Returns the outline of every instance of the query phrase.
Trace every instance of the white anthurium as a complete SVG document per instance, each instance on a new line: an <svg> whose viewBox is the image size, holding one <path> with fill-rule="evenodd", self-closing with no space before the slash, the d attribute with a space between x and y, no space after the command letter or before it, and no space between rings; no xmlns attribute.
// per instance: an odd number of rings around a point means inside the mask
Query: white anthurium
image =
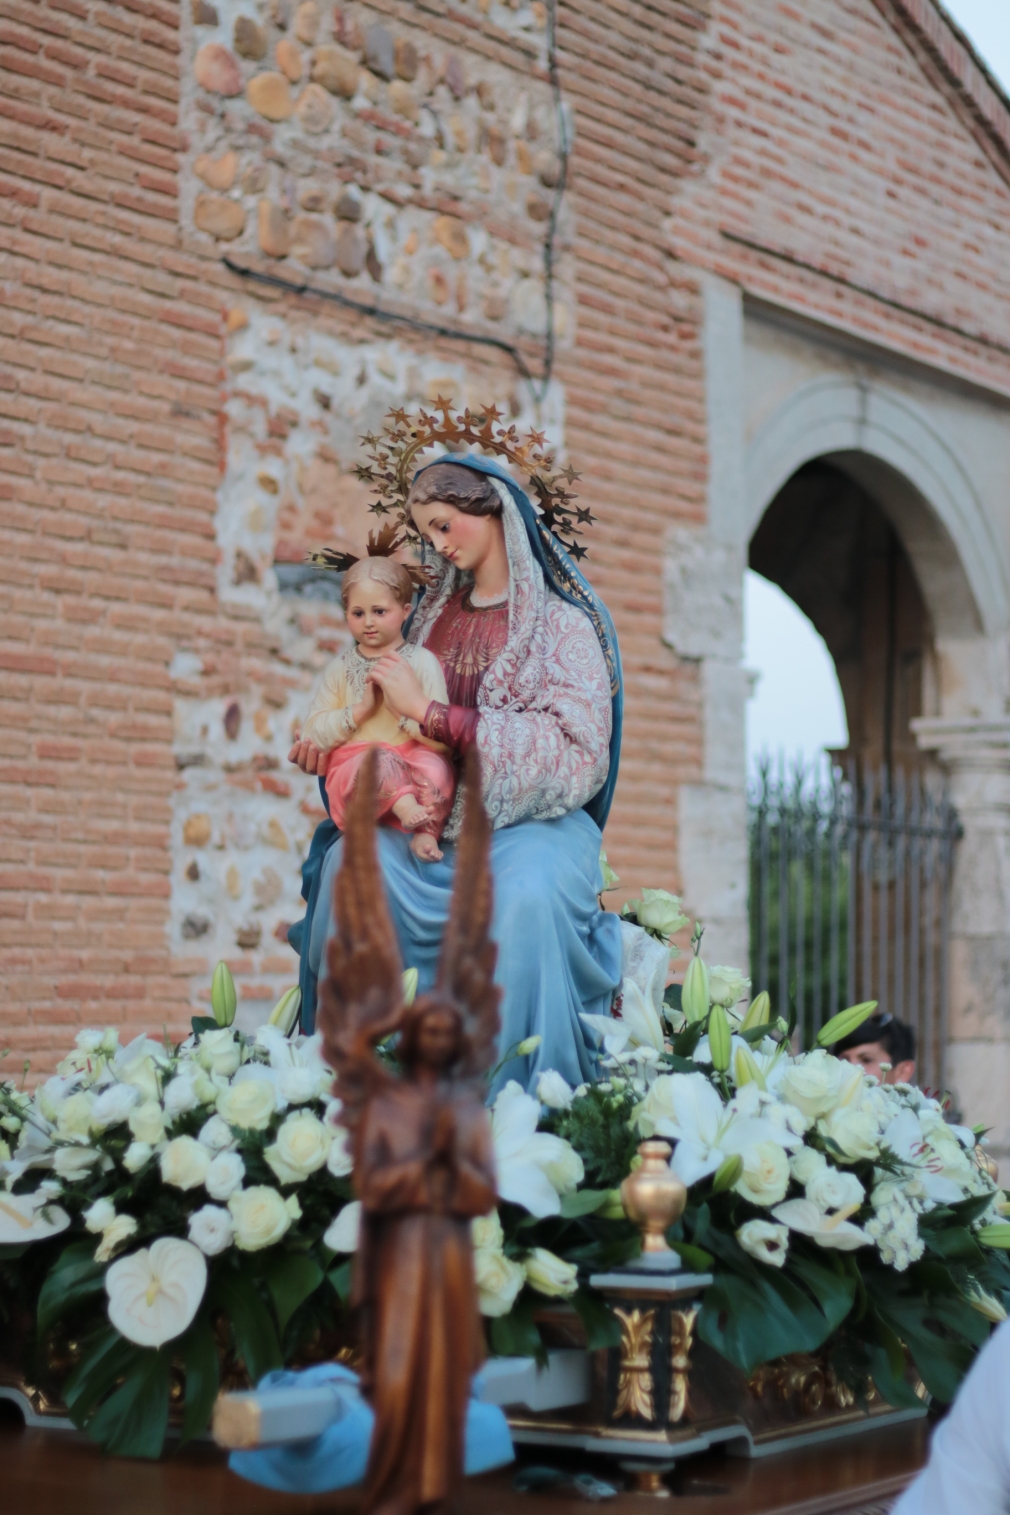
<svg viewBox="0 0 1010 1515"><path fill-rule="evenodd" d="M774 1207L771 1212L772 1216L791 1230L810 1237L822 1247L840 1250L853 1250L870 1242L866 1233L848 1219L860 1207L856 1203L846 1206L831 1215L826 1213L810 1200L805 1198L789 1200Z"/></svg>
<svg viewBox="0 0 1010 1515"><path fill-rule="evenodd" d="M788 1149L801 1145L802 1137L760 1114L761 1107L757 1085L748 1085L735 1100L726 1106L708 1078L702 1073L676 1074L657 1077L639 1110L639 1126L644 1136L671 1137L677 1142L670 1166L688 1187L715 1172L728 1156L739 1155L746 1161L762 1142L771 1142Z"/></svg>
<svg viewBox="0 0 1010 1515"><path fill-rule="evenodd" d="M63 1209L52 1203L49 1194L37 1192L18 1196L5 1192L0 1194L0 1245L17 1245L44 1239L64 1231L70 1226L70 1217Z"/></svg>
<svg viewBox="0 0 1010 1515"><path fill-rule="evenodd" d="M344 1206L324 1234L322 1239L325 1246L338 1253L350 1254L357 1250L360 1233L362 1206L360 1201L356 1200Z"/></svg>
<svg viewBox="0 0 1010 1515"><path fill-rule="evenodd" d="M496 1163L498 1192L502 1199L520 1206L538 1218L560 1212L559 1184L564 1185L560 1192L566 1192L581 1182L583 1176L581 1160L568 1143L561 1138L536 1130L541 1109L538 1100L527 1094L517 1082L510 1080L496 1098L491 1112L492 1134Z"/></svg>
<svg viewBox="0 0 1010 1515"><path fill-rule="evenodd" d="M194 1243L173 1237L161 1237L149 1248L142 1248L112 1263L105 1276L109 1319L122 1336L140 1346L157 1348L181 1335L193 1321L205 1292L208 1268L203 1254Z"/></svg>

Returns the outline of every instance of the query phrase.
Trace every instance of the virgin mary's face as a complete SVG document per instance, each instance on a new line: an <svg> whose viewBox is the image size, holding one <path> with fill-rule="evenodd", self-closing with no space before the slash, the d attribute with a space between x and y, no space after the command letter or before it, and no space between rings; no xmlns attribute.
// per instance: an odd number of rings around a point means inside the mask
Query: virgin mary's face
<svg viewBox="0 0 1010 1515"><path fill-rule="evenodd" d="M438 501L432 501L425 504L414 505L411 510L412 519L418 532L441 555L459 569L475 571L495 549L503 531L501 519L495 516L479 516L466 513L452 505Z"/></svg>

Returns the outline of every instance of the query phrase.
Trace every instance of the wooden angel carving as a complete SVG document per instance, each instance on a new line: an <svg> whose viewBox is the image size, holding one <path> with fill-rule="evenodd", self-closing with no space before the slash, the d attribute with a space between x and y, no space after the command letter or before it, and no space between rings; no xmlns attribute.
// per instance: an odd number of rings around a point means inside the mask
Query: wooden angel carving
<svg viewBox="0 0 1010 1515"><path fill-rule="evenodd" d="M363 1315L363 1389L376 1414L363 1509L390 1515L451 1506L462 1478L464 1428L470 1380L484 1353L473 1275L470 1222L496 1205L493 1148L484 1100L486 1074L496 1058L499 989L492 983L497 951L489 936L493 900L489 859L490 826L482 805L479 760L472 750L466 767L465 816L458 846L452 903L435 990L403 1006L402 967L378 861L375 837L375 759L363 767L349 810L342 863L334 887L336 932L328 947L329 978L322 987L319 1020L327 1059L337 1072L333 1089L343 1102L341 1119L353 1136L355 1187L363 1208L353 1296ZM396 1031L400 1077L376 1055L376 1044Z"/></svg>

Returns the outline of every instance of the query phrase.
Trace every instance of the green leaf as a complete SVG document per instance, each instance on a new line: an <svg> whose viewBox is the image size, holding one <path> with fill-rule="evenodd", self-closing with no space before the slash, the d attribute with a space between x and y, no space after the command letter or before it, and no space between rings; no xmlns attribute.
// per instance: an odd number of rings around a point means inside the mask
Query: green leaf
<svg viewBox="0 0 1010 1515"><path fill-rule="evenodd" d="M329 1280L342 1302L346 1304L350 1297L352 1282L352 1259L346 1259L329 1271L327 1275Z"/></svg>
<svg viewBox="0 0 1010 1515"><path fill-rule="evenodd" d="M568 1219L573 1219L594 1213L600 1209L610 1200L610 1190L583 1189L561 1196L561 1217Z"/></svg>
<svg viewBox="0 0 1010 1515"><path fill-rule="evenodd" d="M29 1243L23 1243L19 1244L8 1244L0 1246L0 1261L11 1261L19 1259L28 1249Z"/></svg>
<svg viewBox="0 0 1010 1515"><path fill-rule="evenodd" d="M121 1385L92 1416L86 1427L89 1436L108 1454L131 1457L157 1458L162 1450L168 1417L171 1356L170 1349L148 1350L141 1351L141 1360Z"/></svg>
<svg viewBox="0 0 1010 1515"><path fill-rule="evenodd" d="M714 1261L713 1255L702 1248L691 1244L677 1241L671 1241L670 1246L690 1268L697 1272L701 1273L710 1269Z"/></svg>
<svg viewBox="0 0 1010 1515"><path fill-rule="evenodd" d="M704 1031L704 1022L698 1021L687 1024L673 1039L672 1044L673 1052L677 1057L691 1059ZM697 1071L696 1065L693 1071Z"/></svg>
<svg viewBox="0 0 1010 1515"><path fill-rule="evenodd" d="M267 1373L282 1366L282 1355L277 1333L269 1310L248 1270L229 1269L220 1272L213 1286L213 1300L228 1314L234 1332L236 1348L243 1360L252 1383L256 1384Z"/></svg>
<svg viewBox="0 0 1010 1515"><path fill-rule="evenodd" d="M324 1277L323 1271L313 1257L303 1253L281 1253L264 1260L263 1272L272 1296L277 1316L279 1333L282 1337L289 1320L302 1303L319 1287Z"/></svg>
<svg viewBox="0 0 1010 1515"><path fill-rule="evenodd" d="M752 1280L721 1270L706 1291L698 1325L699 1336L748 1375L758 1364L789 1353L817 1351L831 1333L832 1323L804 1290L786 1276L772 1276L762 1268Z"/></svg>
<svg viewBox="0 0 1010 1515"><path fill-rule="evenodd" d="M930 1253L948 1260L981 1263L984 1259L984 1254L972 1234L965 1226L951 1226L946 1228L926 1232L925 1237Z"/></svg>
<svg viewBox="0 0 1010 1515"><path fill-rule="evenodd" d="M63 1385L62 1394L74 1422L81 1429L91 1410L121 1377L134 1367L143 1349L125 1340L115 1328L109 1325L95 1338L85 1355Z"/></svg>
<svg viewBox="0 0 1010 1515"><path fill-rule="evenodd" d="M491 1347L496 1356L534 1356L540 1361L546 1361L546 1353L533 1315L538 1306L525 1288L507 1315L492 1319L490 1329Z"/></svg>
<svg viewBox="0 0 1010 1515"><path fill-rule="evenodd" d="M37 1327L40 1335L45 1334L55 1322L77 1304L103 1291L105 1266L94 1261L95 1239L90 1239L67 1246L47 1276L40 1291L38 1304Z"/></svg>
<svg viewBox="0 0 1010 1515"><path fill-rule="evenodd" d="M856 1284L855 1276L843 1270L837 1270L826 1262L795 1252L789 1259L789 1271L798 1276L814 1296L832 1331L836 1330L848 1316L854 1303Z"/></svg>
<svg viewBox="0 0 1010 1515"><path fill-rule="evenodd" d="M191 1019L191 1026L194 1034L199 1035L205 1032L219 1029L218 1023L214 1017L200 1016L193 1016Z"/></svg>
<svg viewBox="0 0 1010 1515"><path fill-rule="evenodd" d="M185 1372L185 1399L181 1439L183 1445L206 1430L209 1423L219 1385L218 1353L216 1340L208 1313L201 1313L178 1343L176 1349L182 1355Z"/></svg>
<svg viewBox="0 0 1010 1515"><path fill-rule="evenodd" d="M665 987L663 998L664 1004L668 1007L676 1011L682 1011L682 984L672 983Z"/></svg>
<svg viewBox="0 0 1010 1515"><path fill-rule="evenodd" d="M593 1351L604 1348L620 1346L621 1337L620 1326L610 1307L597 1295L585 1288L580 1287L570 1301L577 1312L586 1331L588 1350Z"/></svg>
<svg viewBox="0 0 1010 1515"><path fill-rule="evenodd" d="M888 1403L897 1408L914 1408L922 1403L905 1377L906 1367L905 1351L899 1338L875 1311L871 1317L879 1338L879 1344L868 1343L873 1381L881 1395Z"/></svg>

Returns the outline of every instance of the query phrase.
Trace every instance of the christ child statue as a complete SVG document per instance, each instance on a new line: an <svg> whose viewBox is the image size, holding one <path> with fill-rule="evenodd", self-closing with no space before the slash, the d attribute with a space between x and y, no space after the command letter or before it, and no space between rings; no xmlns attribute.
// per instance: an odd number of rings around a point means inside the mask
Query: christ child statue
<svg viewBox="0 0 1010 1515"><path fill-rule="evenodd" d="M443 856L437 842L452 807L456 777L446 747L423 736L416 721L392 714L369 666L385 654L396 652L412 669L429 700L447 702L445 678L438 659L423 647L406 644L402 632L411 609L414 585L407 567L388 556L370 556L357 561L343 574L342 597L347 623L357 646L337 657L326 669L301 735L330 757L325 782L331 817L340 831L345 829L346 807L366 753L378 747L377 821L411 834L410 850L422 861L437 861Z"/></svg>

